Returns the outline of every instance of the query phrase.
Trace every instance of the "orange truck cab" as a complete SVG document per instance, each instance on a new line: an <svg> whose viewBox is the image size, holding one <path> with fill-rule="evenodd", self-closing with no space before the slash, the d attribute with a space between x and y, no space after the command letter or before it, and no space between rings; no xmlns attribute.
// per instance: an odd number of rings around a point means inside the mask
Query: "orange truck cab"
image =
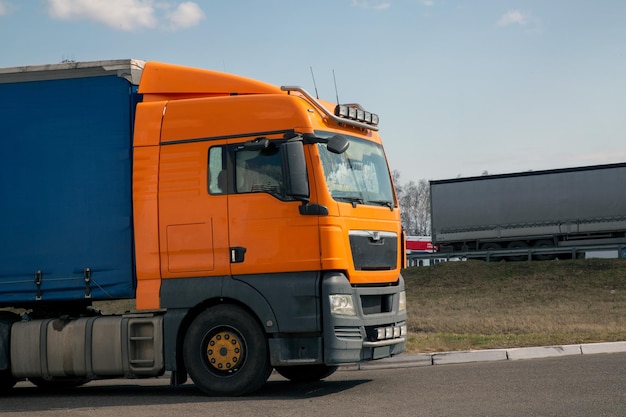
<svg viewBox="0 0 626 417"><path fill-rule="evenodd" d="M400 271L405 262L399 207L378 130L378 116L355 105L336 105L316 99L300 87L279 87L236 75L155 62L124 60L81 64L82 77L112 75L129 84L131 115L128 168L132 201L128 202L132 241L132 266L127 276L132 288L113 297L91 286L87 303L81 293L80 305L87 307L94 299L135 298L137 310L118 316L84 314L69 297L58 296L27 321L10 315L0 315L0 388L26 377L37 384L60 383L75 384L93 378L125 376L146 377L171 372L172 383L181 384L189 376L200 389L209 394L238 395L253 392L265 383L272 369L294 381L324 379L341 365L389 357L404 352L407 333L405 289ZM45 290L26 300L4 301L0 284L0 306L38 310L38 302L45 301ZM61 64L38 68L39 73L55 72L72 79L72 68ZM84 361L78 365L65 362L63 349L74 349ZM24 363L44 350L49 353L32 366ZM63 338L54 333L61 315L64 319ZM37 347L23 348L34 334ZM83 341L66 343L69 334ZM71 312L63 311L62 304L74 306Z"/></svg>

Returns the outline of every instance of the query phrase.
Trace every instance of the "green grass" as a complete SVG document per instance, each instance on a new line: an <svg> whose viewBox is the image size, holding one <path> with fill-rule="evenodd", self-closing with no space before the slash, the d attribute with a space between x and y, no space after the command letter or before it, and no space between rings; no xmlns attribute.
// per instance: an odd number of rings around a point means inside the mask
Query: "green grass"
<svg viewBox="0 0 626 417"><path fill-rule="evenodd" d="M488 263L481 261L451 262L438 264L434 266L409 268L403 271L407 289L409 340L406 348L409 353L570 344L626 340L626 260L595 260L580 260L531 262L506 262Z"/></svg>

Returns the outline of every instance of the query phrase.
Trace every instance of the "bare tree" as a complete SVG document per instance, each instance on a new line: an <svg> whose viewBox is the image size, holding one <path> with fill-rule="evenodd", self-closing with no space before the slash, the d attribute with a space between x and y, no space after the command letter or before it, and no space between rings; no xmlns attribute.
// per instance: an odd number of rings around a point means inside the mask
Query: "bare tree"
<svg viewBox="0 0 626 417"><path fill-rule="evenodd" d="M403 188L400 182L400 178L401 174L398 170L393 170L392 173L392 178L398 199L400 199L403 192Z"/></svg>
<svg viewBox="0 0 626 417"><path fill-rule="evenodd" d="M419 179L417 186L417 193L416 222L417 227L416 228L417 234L423 236L431 235L431 223L430 200L430 189L428 181L424 179Z"/></svg>
<svg viewBox="0 0 626 417"><path fill-rule="evenodd" d="M413 180L404 185L400 184L400 173L395 169L392 174L401 209L401 219L403 227L407 234L412 235L430 235L431 231L430 208L430 191L428 181L424 179L420 179L416 184Z"/></svg>

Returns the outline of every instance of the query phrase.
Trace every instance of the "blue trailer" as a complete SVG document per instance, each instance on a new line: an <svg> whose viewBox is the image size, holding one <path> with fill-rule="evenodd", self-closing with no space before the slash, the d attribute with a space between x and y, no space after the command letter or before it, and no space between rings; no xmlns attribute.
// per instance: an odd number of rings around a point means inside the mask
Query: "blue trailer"
<svg viewBox="0 0 626 417"><path fill-rule="evenodd" d="M0 144L0 230L0 306L35 302L132 298L134 293L131 180L133 114L136 102L140 99L137 90L142 61L121 60L80 68L74 63L66 64L72 78L60 78L62 71L46 72L46 67L28 67L28 71L0 76L0 125L4 128Z"/></svg>

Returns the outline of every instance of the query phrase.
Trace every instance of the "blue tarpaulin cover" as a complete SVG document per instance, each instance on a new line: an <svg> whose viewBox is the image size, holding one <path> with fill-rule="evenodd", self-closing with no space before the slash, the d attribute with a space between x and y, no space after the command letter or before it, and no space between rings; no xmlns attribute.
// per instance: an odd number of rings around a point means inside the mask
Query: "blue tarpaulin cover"
<svg viewBox="0 0 626 417"><path fill-rule="evenodd" d="M0 84L0 306L33 301L75 300L89 297L93 299L132 298L134 294L134 268L133 264L131 179L132 127L136 87L124 79L114 75L106 76Z"/></svg>

